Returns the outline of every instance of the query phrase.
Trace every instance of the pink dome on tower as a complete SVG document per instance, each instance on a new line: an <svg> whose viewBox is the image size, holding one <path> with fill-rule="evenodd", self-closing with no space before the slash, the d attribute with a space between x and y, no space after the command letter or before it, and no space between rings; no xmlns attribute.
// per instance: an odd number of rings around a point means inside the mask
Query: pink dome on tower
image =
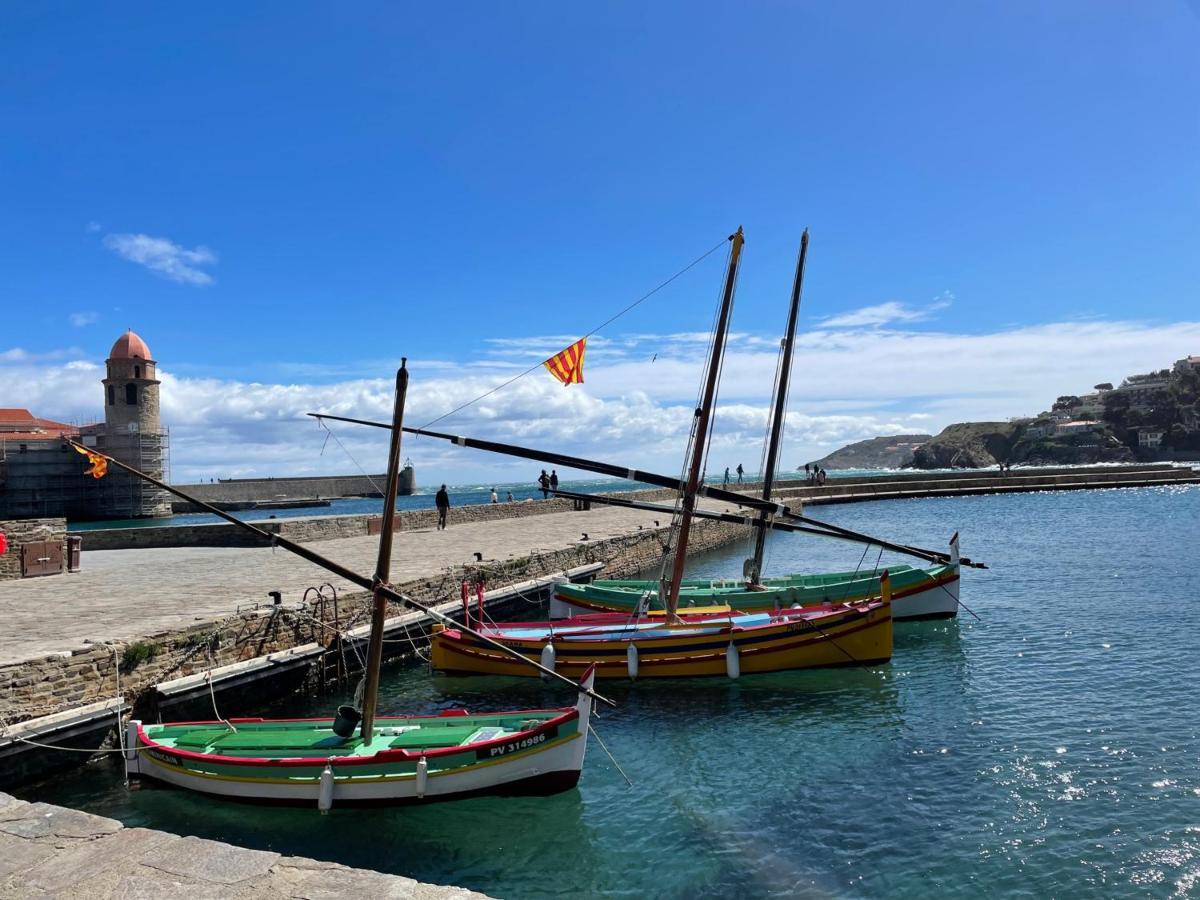
<svg viewBox="0 0 1200 900"><path fill-rule="evenodd" d="M131 330L128 331L116 340L110 352L109 359L132 359L139 358L145 360L153 360L150 351L143 339Z"/></svg>

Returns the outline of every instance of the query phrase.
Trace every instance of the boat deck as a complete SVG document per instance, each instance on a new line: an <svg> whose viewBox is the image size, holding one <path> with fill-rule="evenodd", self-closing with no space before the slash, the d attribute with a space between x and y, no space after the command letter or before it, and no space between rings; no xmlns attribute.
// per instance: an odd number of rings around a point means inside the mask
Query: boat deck
<svg viewBox="0 0 1200 900"><path fill-rule="evenodd" d="M308 721L233 721L234 731L220 723L145 726L147 737L164 747L211 755L272 759L348 757L368 757L389 750L421 751L473 745L518 734L536 727L562 713L549 711L539 715L524 713L519 715L463 716L454 715L429 719L380 720L369 743L356 734L347 740L332 732L332 720Z"/></svg>

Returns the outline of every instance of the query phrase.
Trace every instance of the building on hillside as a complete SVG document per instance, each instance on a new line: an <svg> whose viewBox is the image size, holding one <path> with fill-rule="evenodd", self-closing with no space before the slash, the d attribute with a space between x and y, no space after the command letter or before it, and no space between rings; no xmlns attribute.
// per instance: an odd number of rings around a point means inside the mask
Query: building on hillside
<svg viewBox="0 0 1200 900"><path fill-rule="evenodd" d="M1105 427L1103 422L1091 420L1073 420L1069 421L1061 422L1056 423L1054 431L1056 436L1077 435L1101 430Z"/></svg>
<svg viewBox="0 0 1200 900"><path fill-rule="evenodd" d="M1105 407L1103 399L1104 392L1097 391L1092 393L1086 394L1080 396L1080 404L1073 409L1081 418L1088 419L1099 419L1103 417Z"/></svg>
<svg viewBox="0 0 1200 900"><path fill-rule="evenodd" d="M1174 371L1181 374L1185 371L1189 369L1193 371L1200 372L1200 356L1189 356L1175 362L1173 367Z"/></svg>
<svg viewBox="0 0 1200 900"><path fill-rule="evenodd" d="M1139 447L1151 449L1160 447L1164 434L1163 430L1148 428L1140 428L1138 431L1138 439Z"/></svg>
<svg viewBox="0 0 1200 900"><path fill-rule="evenodd" d="M1026 427L1022 436L1027 439L1032 440L1039 440L1050 436L1055 433L1057 423L1045 420L1037 420Z"/></svg>
<svg viewBox="0 0 1200 900"><path fill-rule="evenodd" d="M1120 386L1114 389L1113 393L1127 397L1130 404L1130 409L1139 410L1152 409L1156 402L1161 402L1167 395L1170 382L1170 373L1166 370L1159 372L1128 376Z"/></svg>
<svg viewBox="0 0 1200 900"><path fill-rule="evenodd" d="M1185 431L1190 434L1200 431L1200 403L1185 406L1180 409L1181 423Z"/></svg>
<svg viewBox="0 0 1200 900"><path fill-rule="evenodd" d="M69 436L163 481L169 462L169 439L160 422L159 382L148 345L130 330L115 342L106 361L106 375L102 382L105 414L104 422L76 426L37 417L25 409L0 409L0 519L62 517L74 520L138 518L171 515L169 494L113 467L102 479L87 476L88 461L61 440Z"/></svg>

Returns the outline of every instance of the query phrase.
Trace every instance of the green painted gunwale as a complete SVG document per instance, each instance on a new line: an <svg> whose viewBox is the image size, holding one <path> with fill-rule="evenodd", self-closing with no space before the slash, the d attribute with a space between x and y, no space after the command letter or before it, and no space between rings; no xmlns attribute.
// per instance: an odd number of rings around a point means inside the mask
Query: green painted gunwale
<svg viewBox="0 0 1200 900"><path fill-rule="evenodd" d="M333 720L233 720L236 732L214 722L153 725L142 726L146 738L168 751L170 763L194 771L233 778L284 779L290 782L316 780L328 761L339 759L367 759L385 751L407 750L415 753L461 747L462 751L426 757L430 774L480 764L475 752L483 742L463 743L482 728L503 728L489 739L513 738L563 716L566 709L462 716L380 719L369 744L358 735L343 740L332 731ZM378 763L365 762L334 770L338 781L385 776L415 776L417 758L407 759L390 754ZM578 719L574 717L558 725L557 734L538 749L578 734ZM247 765L223 761L233 758L264 760L263 765ZM205 755L203 759L170 755L170 749ZM295 764L294 760L311 760L311 765ZM286 760L290 764L273 766L270 762ZM396 734L400 728L412 729Z"/></svg>
<svg viewBox="0 0 1200 900"><path fill-rule="evenodd" d="M743 581L730 579L687 579L681 585L681 598L686 605L699 606L714 603L726 604L736 610L745 608L757 610L776 605L781 607L856 600L880 594L879 573L841 572L835 573L789 575L764 579L765 591L747 591ZM577 599L584 603L602 603L607 606L633 610L646 590L651 594L650 608L659 608L657 582L646 580L598 580L588 584L561 584L556 586L555 593L564 600ZM940 565L925 569L902 565L888 568L893 593L902 593L954 572L953 565Z"/></svg>

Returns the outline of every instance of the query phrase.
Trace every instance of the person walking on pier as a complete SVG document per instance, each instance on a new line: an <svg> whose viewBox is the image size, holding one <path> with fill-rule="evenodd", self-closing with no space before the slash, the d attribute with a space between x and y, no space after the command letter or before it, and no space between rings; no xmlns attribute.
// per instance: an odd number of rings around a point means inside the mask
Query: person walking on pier
<svg viewBox="0 0 1200 900"><path fill-rule="evenodd" d="M499 500L498 495L495 488L493 487L490 493L490 504L498 504Z"/></svg>
<svg viewBox="0 0 1200 900"><path fill-rule="evenodd" d="M437 530L444 530L447 526L447 516L450 503L446 485L442 484L435 496L435 504L438 514Z"/></svg>
<svg viewBox="0 0 1200 900"><path fill-rule="evenodd" d="M545 470L543 469L538 479L539 486L543 494L543 498L547 499L549 495L550 479Z"/></svg>
<svg viewBox="0 0 1200 900"><path fill-rule="evenodd" d="M739 463L736 468L737 482L739 485L743 483L743 478L744 470L742 464Z"/></svg>
<svg viewBox="0 0 1200 900"><path fill-rule="evenodd" d="M723 487L728 487L730 479L730 470L727 466L724 471L723 482Z"/></svg>
<svg viewBox="0 0 1200 900"><path fill-rule="evenodd" d="M557 491L559 484L559 479L557 475L556 470L552 470L550 476L549 481L550 489L553 491Z"/></svg>

